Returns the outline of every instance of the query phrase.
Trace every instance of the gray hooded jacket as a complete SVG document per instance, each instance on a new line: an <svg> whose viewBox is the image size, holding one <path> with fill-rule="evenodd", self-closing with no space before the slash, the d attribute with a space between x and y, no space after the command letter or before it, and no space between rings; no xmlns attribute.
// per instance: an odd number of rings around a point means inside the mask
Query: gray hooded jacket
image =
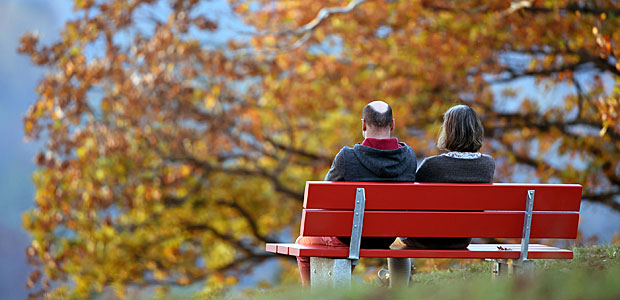
<svg viewBox="0 0 620 300"><path fill-rule="evenodd" d="M325 181L346 181L369 182L414 182L417 165L417 161L413 150L404 143L400 142L401 147L393 150L381 150L359 144L355 144L353 148L347 147L343 147L334 159L331 167L325 178Z"/></svg>

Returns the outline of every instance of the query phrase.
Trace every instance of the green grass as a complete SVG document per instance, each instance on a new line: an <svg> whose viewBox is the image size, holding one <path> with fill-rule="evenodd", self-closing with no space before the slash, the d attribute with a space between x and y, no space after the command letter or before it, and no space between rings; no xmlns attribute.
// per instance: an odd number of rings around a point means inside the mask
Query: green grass
<svg viewBox="0 0 620 300"><path fill-rule="evenodd" d="M297 286L283 286L262 290L249 290L241 294L229 295L221 299L293 299L297 300L312 299L454 299L576 299L620 299L620 245L616 244L574 249L574 260L535 260L535 274L532 278L505 276L501 278L491 279L492 262L487 262L425 273L414 274L414 281L411 287L398 290L392 290L381 287L376 284L354 281L351 289L328 289L310 292Z"/></svg>

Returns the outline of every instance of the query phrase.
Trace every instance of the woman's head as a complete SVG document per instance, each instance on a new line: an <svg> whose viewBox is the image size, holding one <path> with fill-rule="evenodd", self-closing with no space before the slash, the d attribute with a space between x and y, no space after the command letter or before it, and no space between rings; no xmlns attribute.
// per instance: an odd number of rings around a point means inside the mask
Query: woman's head
<svg viewBox="0 0 620 300"><path fill-rule="evenodd" d="M444 120L438 140L438 148L442 150L461 152L477 152L482 147L482 143L484 131L481 122L476 113L473 109L466 105L458 105L450 108L444 114Z"/></svg>

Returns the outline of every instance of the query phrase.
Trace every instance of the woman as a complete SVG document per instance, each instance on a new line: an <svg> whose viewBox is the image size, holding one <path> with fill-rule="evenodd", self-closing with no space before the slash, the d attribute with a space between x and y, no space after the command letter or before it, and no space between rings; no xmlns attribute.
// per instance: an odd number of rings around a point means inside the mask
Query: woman
<svg viewBox="0 0 620 300"><path fill-rule="evenodd" d="M484 132L481 122L474 110L467 105L457 105L446 111L444 115L444 120L438 140L437 148L448 152L443 154L426 158L416 172L416 182L455 183L493 183L495 161L491 156L480 153ZM403 243L410 247L426 249L456 249L467 248L472 238L418 238L400 238Z"/></svg>

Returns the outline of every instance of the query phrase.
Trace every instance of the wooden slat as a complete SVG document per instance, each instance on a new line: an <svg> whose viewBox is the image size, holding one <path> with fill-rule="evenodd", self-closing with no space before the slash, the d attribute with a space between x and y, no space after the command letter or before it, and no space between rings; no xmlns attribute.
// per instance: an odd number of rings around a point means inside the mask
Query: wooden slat
<svg viewBox="0 0 620 300"><path fill-rule="evenodd" d="M277 250L276 250L278 254L282 254L287 255L289 254L289 250L290 248L291 247L279 244L277 246Z"/></svg>
<svg viewBox="0 0 620 300"><path fill-rule="evenodd" d="M524 213L514 212L430 212L408 211L365 211L362 236L392 237L402 236L415 237L471 237L518 238L522 237ZM353 211L317 210L303 210L301 236L351 236ZM578 213L540 213L533 213L531 238L561 238L572 239L576 238L579 217Z"/></svg>
<svg viewBox="0 0 620 300"><path fill-rule="evenodd" d="M379 183L357 182L316 182L308 181L306 185L304 208L317 209L353 209L356 188L360 187L365 188L367 210L381 209L386 210L461 210L465 211L486 210L524 210L527 190L535 190L534 211L579 211L581 199L581 185L575 184L462 184L438 183Z"/></svg>
<svg viewBox="0 0 620 300"><path fill-rule="evenodd" d="M267 243L266 246L266 251L268 252L277 253L277 244L271 243Z"/></svg>
<svg viewBox="0 0 620 300"><path fill-rule="evenodd" d="M464 258L473 259L478 258L501 259L515 259L519 258L520 252L520 244L472 244L467 249L459 250L439 250L417 249L360 249L360 257L400 257L423 258ZM322 257L348 257L348 247L333 247L317 245L277 244L278 253L287 251L288 255L299 256ZM572 251L544 245L536 244L529 245L528 259L572 259L574 255ZM268 245L277 245L275 244L267 244L267 252L275 247ZM280 251L281 248L286 248L286 251ZM500 250L500 246L505 249L510 250Z"/></svg>

